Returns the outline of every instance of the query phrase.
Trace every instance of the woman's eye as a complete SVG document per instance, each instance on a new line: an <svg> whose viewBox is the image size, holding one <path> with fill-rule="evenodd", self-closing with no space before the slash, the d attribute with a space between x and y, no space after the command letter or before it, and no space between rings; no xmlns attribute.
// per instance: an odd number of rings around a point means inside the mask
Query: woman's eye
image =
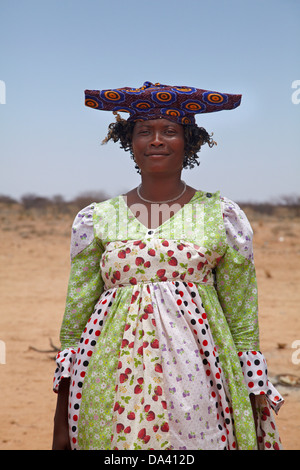
<svg viewBox="0 0 300 470"><path fill-rule="evenodd" d="M146 129L142 130L141 129L138 133L141 135L146 135L150 132Z"/></svg>

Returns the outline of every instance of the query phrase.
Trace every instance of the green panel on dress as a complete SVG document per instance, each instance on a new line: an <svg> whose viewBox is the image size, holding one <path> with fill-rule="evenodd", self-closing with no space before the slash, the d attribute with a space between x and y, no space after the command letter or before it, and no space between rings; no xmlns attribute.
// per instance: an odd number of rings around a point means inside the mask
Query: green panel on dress
<svg viewBox="0 0 300 470"><path fill-rule="evenodd" d="M119 290L111 308L109 316L105 323L98 342L93 353L85 379L82 392L81 415L85 417L79 419L79 426L78 439L80 447L87 450L97 449L109 450L111 444L113 405L114 401L116 382L116 375L122 338L132 294L131 286Z"/></svg>

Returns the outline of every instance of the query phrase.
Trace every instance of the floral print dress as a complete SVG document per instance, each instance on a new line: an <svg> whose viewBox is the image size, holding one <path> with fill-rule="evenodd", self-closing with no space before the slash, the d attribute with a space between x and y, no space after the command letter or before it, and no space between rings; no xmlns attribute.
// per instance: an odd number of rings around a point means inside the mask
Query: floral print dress
<svg viewBox="0 0 300 470"><path fill-rule="evenodd" d="M281 446L272 411L277 413L284 400L268 380L266 360L259 350L259 334L257 304L257 288L252 248L252 231L244 212L233 202L216 194L197 191L192 199L157 229L148 229L131 212L123 196L90 205L78 213L73 224L71 246L71 271L64 317L61 329L61 350L57 356L57 367L54 378L54 391L57 392L61 378L70 377L69 410L70 441L73 449L128 450L277 449ZM258 417L257 430L254 423L249 394L255 394Z"/></svg>

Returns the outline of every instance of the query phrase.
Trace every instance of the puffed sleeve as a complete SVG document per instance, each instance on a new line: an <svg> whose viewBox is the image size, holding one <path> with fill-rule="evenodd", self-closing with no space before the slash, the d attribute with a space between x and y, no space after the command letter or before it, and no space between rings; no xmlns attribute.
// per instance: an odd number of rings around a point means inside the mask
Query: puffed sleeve
<svg viewBox="0 0 300 470"><path fill-rule="evenodd" d="M93 220L94 204L91 204L77 214L72 226L71 246L70 251L71 263L70 276L68 286L65 310L61 327L60 334L61 349L56 358L56 363L57 367L54 376L53 390L57 392L61 378L65 378L70 377L79 339L86 324L93 310L95 304L103 291L103 282L100 271L100 260L103 250L94 236L94 229Z"/></svg>
<svg viewBox="0 0 300 470"><path fill-rule="evenodd" d="M237 204L226 198L221 198L224 224L226 232L227 244L226 252L216 269L216 285L219 299L228 323L238 354L245 381L250 394L259 395L265 395L271 407L277 413L283 402L282 397L268 379L267 364L263 355L260 351L259 338L258 307L258 295L253 253L253 231L245 214Z"/></svg>

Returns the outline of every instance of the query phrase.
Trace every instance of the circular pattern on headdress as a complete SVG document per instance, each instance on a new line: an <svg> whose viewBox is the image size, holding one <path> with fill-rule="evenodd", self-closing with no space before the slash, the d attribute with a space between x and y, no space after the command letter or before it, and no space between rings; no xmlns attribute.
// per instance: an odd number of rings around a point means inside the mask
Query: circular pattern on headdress
<svg viewBox="0 0 300 470"><path fill-rule="evenodd" d="M105 90L100 92L100 97L104 100L108 102L120 103L124 101L125 101L125 94L118 90Z"/></svg>
<svg viewBox="0 0 300 470"><path fill-rule="evenodd" d="M172 91L173 90L178 93L187 94L191 94L197 92L197 89L192 87L188 87L182 86L183 87L177 86L176 87L172 87Z"/></svg>
<svg viewBox="0 0 300 470"><path fill-rule="evenodd" d="M102 108L102 103L100 101L87 97L85 100L85 105L92 108L97 109Z"/></svg>
<svg viewBox="0 0 300 470"><path fill-rule="evenodd" d="M217 106L225 104L228 100L228 96L225 94L214 92L207 91L209 92L203 92L203 100L207 103L211 105L217 105Z"/></svg>
<svg viewBox="0 0 300 470"><path fill-rule="evenodd" d="M164 105L169 105L176 101L176 93L171 91L168 91L163 90L159 91L155 91L151 93L152 99L157 103L160 105L166 104Z"/></svg>
<svg viewBox="0 0 300 470"><path fill-rule="evenodd" d="M121 112L121 113L123 112L132 114L136 114L135 113L132 109L128 107L117 106L113 108L112 111Z"/></svg>
<svg viewBox="0 0 300 470"><path fill-rule="evenodd" d="M139 94L144 92L146 87L145 86L141 86L143 87L137 88L126 89L126 93L129 94Z"/></svg>
<svg viewBox="0 0 300 470"><path fill-rule="evenodd" d="M172 117L177 118L182 117L186 114L184 112L178 109L174 108L163 108L161 111L162 114L168 117Z"/></svg>
<svg viewBox="0 0 300 470"><path fill-rule="evenodd" d="M182 109L187 112L194 113L200 113L205 111L206 107L201 101L197 100L194 100L190 99L192 100L187 100L182 103L181 106Z"/></svg>
<svg viewBox="0 0 300 470"><path fill-rule="evenodd" d="M194 124L195 122L194 116L193 118L190 118L186 116L185 116L180 119L180 123L183 125L184 124Z"/></svg>
<svg viewBox="0 0 300 470"><path fill-rule="evenodd" d="M149 101L145 100L138 100L134 102L133 101L131 105L133 109L138 111L145 112L149 111L150 109L154 107L154 104Z"/></svg>

